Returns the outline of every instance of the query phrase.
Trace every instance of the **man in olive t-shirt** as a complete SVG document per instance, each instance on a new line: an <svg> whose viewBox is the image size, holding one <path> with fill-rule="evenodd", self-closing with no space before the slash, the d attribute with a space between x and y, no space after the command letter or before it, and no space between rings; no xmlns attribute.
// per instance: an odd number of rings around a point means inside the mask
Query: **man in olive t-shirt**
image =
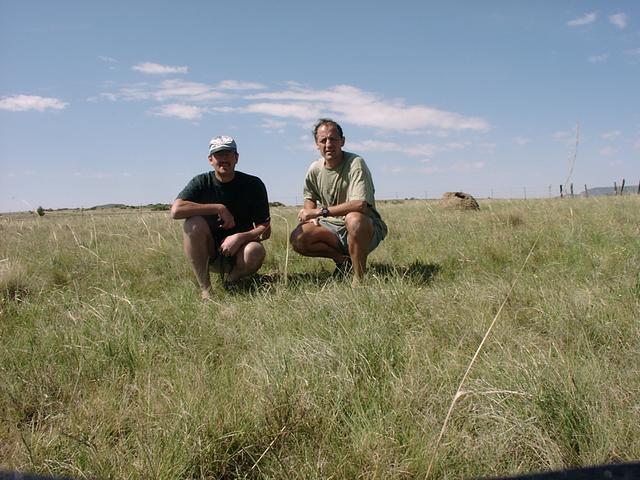
<svg viewBox="0 0 640 480"><path fill-rule="evenodd" d="M291 235L291 244L295 251L306 256L332 258L336 264L336 273L342 274L352 268L354 276L353 283L357 284L364 274L368 255L387 235L387 227L375 207L374 187L370 171L364 161L360 156L342 150L345 140L341 127L331 119L319 119L314 129L315 143L321 154L321 158L311 164L306 174L304 186L304 204L298 215L300 223Z"/></svg>
<svg viewBox="0 0 640 480"><path fill-rule="evenodd" d="M256 272L261 266L267 253L260 241L270 237L270 217L266 188L259 178L234 170L239 157L235 140L227 136L219 136L212 139L209 146L209 162L214 170L194 177L178 195L171 208L171 216L175 219L185 219L183 231L183 242L185 253L191 264L202 292L202 298L209 299L212 293L209 272L209 264L227 274L226 282L233 282Z"/></svg>

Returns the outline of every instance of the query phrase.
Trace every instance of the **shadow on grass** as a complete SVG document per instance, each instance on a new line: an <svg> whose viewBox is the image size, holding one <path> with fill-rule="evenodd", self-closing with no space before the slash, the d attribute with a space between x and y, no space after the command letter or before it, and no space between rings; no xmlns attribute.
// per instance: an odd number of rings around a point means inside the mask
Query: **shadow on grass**
<svg viewBox="0 0 640 480"><path fill-rule="evenodd" d="M369 263L368 274L383 280L398 278L409 281L417 285L428 285L441 269L440 264L426 263L417 260L408 265L403 265L384 263ZM237 294L254 293L260 291L267 291L284 283L284 276L279 273L255 274L250 278L225 286L226 291L231 294ZM351 283L351 277L335 277L331 271L316 271L312 272L289 273L288 278L288 286L295 288L302 286L308 286L312 285L321 288L331 282L344 283Z"/></svg>
<svg viewBox="0 0 640 480"><path fill-rule="evenodd" d="M436 274L441 270L441 265L433 263L425 263L417 260L408 265L403 265L383 263L372 263L369 267L369 272L374 274L379 277L384 279L398 277L410 281L415 284L424 285L431 283Z"/></svg>

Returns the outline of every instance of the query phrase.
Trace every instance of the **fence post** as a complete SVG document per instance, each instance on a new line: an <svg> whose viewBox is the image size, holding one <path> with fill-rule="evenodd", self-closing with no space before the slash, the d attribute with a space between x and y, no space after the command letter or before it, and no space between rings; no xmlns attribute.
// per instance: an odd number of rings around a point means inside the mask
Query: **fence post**
<svg viewBox="0 0 640 480"><path fill-rule="evenodd" d="M614 195L618 196L616 195L618 195L617 184L614 180Z"/></svg>
<svg viewBox="0 0 640 480"><path fill-rule="evenodd" d="M570 186L570 194L573 199L574 196L573 183L571 183Z"/></svg>
<svg viewBox="0 0 640 480"><path fill-rule="evenodd" d="M637 194L639 194L640 196L640 179L638 183L638 187Z"/></svg>
<svg viewBox="0 0 640 480"><path fill-rule="evenodd" d="M620 195L623 195L623 192L625 184L625 180L623 177L622 182L620 190Z"/></svg>
<svg viewBox="0 0 640 480"><path fill-rule="evenodd" d="M563 187L561 183L560 188L560 198L563 198Z"/></svg>
<svg viewBox="0 0 640 480"><path fill-rule="evenodd" d="M584 186L585 190L585 198L588 198L588 191L586 183Z"/></svg>

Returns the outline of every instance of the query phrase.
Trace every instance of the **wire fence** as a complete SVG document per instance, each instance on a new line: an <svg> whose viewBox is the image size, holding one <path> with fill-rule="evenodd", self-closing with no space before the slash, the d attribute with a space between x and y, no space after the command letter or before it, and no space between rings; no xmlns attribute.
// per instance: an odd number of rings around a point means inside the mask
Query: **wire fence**
<svg viewBox="0 0 640 480"><path fill-rule="evenodd" d="M624 179L620 183L614 182L608 187L590 187L585 184L579 186L571 183L567 185L553 184L542 186L533 186L511 187L466 189L462 188L458 190L469 194L478 199L526 199L566 197L576 196L585 197L603 195L617 195L640 194L640 181L636 184L626 184ZM425 190L419 191L415 190L407 191L400 191L376 190L376 200L408 200L412 199L431 200L441 199L445 192L456 191L451 189ZM272 200L288 205L302 205L304 197L300 196L280 196Z"/></svg>

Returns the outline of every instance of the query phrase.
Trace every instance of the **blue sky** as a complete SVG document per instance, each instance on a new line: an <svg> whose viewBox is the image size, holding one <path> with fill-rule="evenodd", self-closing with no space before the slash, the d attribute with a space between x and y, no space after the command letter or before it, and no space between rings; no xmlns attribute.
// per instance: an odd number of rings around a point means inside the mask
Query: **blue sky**
<svg viewBox="0 0 640 480"><path fill-rule="evenodd" d="M345 149L363 155L373 173L378 199L439 197L444 191L461 190L482 197L547 196L568 179L577 189L640 181L640 3L635 0L597 1L455 1L369 2L153 1L0 1L0 211L89 206L107 203L170 203L191 177L209 169L206 157L209 138L220 133L234 136L241 154L238 169L262 177L272 200L292 204L301 202L302 181L306 168L317 156L310 130L318 116L330 116L342 124L347 139ZM578 127L579 139L573 170L569 178Z"/></svg>

